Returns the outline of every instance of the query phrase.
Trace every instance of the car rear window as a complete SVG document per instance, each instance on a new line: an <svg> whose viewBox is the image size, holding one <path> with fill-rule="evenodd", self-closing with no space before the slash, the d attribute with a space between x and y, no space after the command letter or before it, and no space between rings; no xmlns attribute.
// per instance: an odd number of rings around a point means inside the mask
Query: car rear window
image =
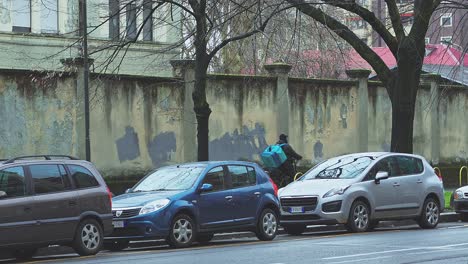
<svg viewBox="0 0 468 264"><path fill-rule="evenodd" d="M399 170L399 176L410 175L419 174L423 172L424 168L423 169L423 164L421 160L417 158L406 156L397 156L396 159L398 164Z"/></svg>
<svg viewBox="0 0 468 264"><path fill-rule="evenodd" d="M25 183L25 176L24 172L23 167L12 167L0 171L0 191L5 192L6 198L14 197L18 197L25 196L26 192Z"/></svg>
<svg viewBox="0 0 468 264"><path fill-rule="evenodd" d="M100 186L94 175L87 169L81 166L77 165L68 165L72 178L77 188L88 188Z"/></svg>

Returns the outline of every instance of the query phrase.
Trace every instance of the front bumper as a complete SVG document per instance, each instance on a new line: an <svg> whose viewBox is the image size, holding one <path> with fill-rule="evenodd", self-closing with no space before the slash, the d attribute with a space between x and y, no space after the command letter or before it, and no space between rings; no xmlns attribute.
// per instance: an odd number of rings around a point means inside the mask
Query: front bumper
<svg viewBox="0 0 468 264"><path fill-rule="evenodd" d="M123 224L123 227L114 227L113 232L109 235L105 237L105 241L128 240L139 240L158 239L167 237L169 233L169 229L171 218L171 216L167 210L163 210L143 215L138 215L133 217L123 218L114 217L113 222L116 223Z"/></svg>
<svg viewBox="0 0 468 264"><path fill-rule="evenodd" d="M347 222L348 216L348 211L344 209L349 207L346 202L340 199L334 198L330 198L328 199L317 199L317 204L314 206L302 206L303 210L302 212L292 212L292 208L297 206L289 206L284 203L281 206L281 216L280 221L282 226L289 225L316 225L314 224L326 225L343 224Z"/></svg>
<svg viewBox="0 0 468 264"><path fill-rule="evenodd" d="M464 199L462 200L454 200L453 202L454 210L458 213L468 213L468 199Z"/></svg>

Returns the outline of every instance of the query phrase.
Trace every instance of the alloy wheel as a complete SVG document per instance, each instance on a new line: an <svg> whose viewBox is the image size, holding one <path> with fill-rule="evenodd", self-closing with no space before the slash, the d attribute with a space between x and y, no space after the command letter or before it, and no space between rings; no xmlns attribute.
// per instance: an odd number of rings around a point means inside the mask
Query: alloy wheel
<svg viewBox="0 0 468 264"><path fill-rule="evenodd" d="M193 229L191 224L188 220L184 219L180 219L175 222L173 229L173 234L176 241L183 244L188 242L192 239Z"/></svg>
<svg viewBox="0 0 468 264"><path fill-rule="evenodd" d="M364 205L360 204L354 208L353 219L356 227L362 230L363 229L364 229L368 226L369 218L368 211L366 207Z"/></svg>
<svg viewBox="0 0 468 264"><path fill-rule="evenodd" d="M438 206L435 202L431 201L432 202L427 203L426 210L426 218L428 223L432 225L434 225L438 223L439 217L439 210Z"/></svg>
<svg viewBox="0 0 468 264"><path fill-rule="evenodd" d="M98 229L95 225L88 223L83 228L81 233L81 237L83 244L87 249L92 250L96 249L99 245L101 239L99 230Z"/></svg>
<svg viewBox="0 0 468 264"><path fill-rule="evenodd" d="M263 218L263 229L266 235L267 234L269 236L273 236L276 232L277 228L277 224L276 217L274 214L269 212L270 213L265 214Z"/></svg>

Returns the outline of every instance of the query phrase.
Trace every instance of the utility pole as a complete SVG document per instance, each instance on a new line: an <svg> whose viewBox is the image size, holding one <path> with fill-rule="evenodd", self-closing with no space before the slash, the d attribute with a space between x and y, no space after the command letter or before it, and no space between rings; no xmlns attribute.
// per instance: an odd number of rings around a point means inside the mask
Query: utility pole
<svg viewBox="0 0 468 264"><path fill-rule="evenodd" d="M90 140L90 124L89 89L89 70L88 51L87 28L87 9L86 0L80 0L80 6L79 10L81 11L80 15L81 17L80 21L81 23L80 27L82 27L80 31L82 39L82 50L83 62L84 72L83 70L84 78L83 82L84 88L84 100L85 134L85 153L87 161L91 161Z"/></svg>

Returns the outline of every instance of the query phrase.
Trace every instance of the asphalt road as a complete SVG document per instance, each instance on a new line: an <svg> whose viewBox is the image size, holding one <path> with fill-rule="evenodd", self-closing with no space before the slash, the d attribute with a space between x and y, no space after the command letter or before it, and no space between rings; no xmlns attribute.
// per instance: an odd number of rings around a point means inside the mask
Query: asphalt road
<svg viewBox="0 0 468 264"><path fill-rule="evenodd" d="M450 223L446 224L440 224L438 229L432 230L422 230L415 226L400 227L399 229L391 228L380 228L373 232L358 234L352 234L341 231L315 232L296 237L283 235L271 242L261 242L252 237L213 241L207 245L175 250L162 245L158 245L142 248L133 248L120 252L103 252L91 257L79 257L73 254L67 255L37 257L30 263L83 263L116 264L120 263L131 264L155 263L162 264L210 264L214 263L227 264L248 264L252 263L265 264L300 264L323 263L337 264L342 263L406 263L447 263L468 264L468 225L461 223Z"/></svg>

